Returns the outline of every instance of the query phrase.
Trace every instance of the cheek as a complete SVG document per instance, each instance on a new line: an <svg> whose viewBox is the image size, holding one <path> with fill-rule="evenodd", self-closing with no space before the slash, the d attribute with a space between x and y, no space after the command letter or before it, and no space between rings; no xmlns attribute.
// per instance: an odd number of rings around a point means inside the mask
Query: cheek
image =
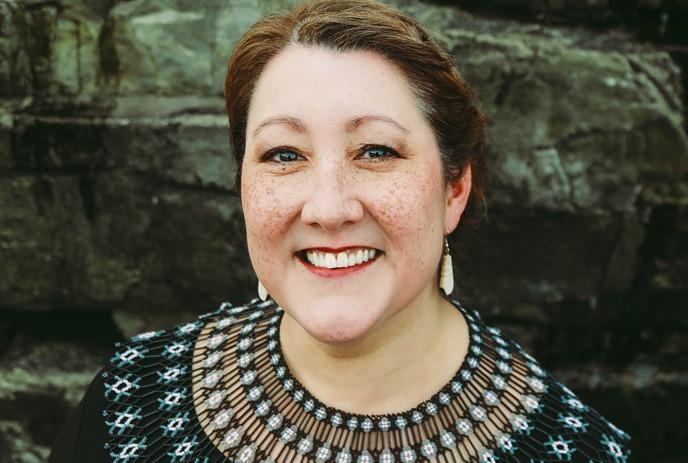
<svg viewBox="0 0 688 463"><path fill-rule="evenodd" d="M249 251L253 260L268 264L274 259L274 247L281 243L286 229L293 215L293 208L287 201L289 196L281 193L279 188L269 179L259 178L262 176L248 175L242 178L242 206L246 228Z"/></svg>
<svg viewBox="0 0 688 463"><path fill-rule="evenodd" d="M410 169L396 175L383 185L383 191L378 192L375 208L377 212L378 219L388 231L392 235L405 241L412 241L411 237L423 238L424 242L442 228L443 220L443 210L442 177L431 169Z"/></svg>
<svg viewBox="0 0 688 463"><path fill-rule="evenodd" d="M373 203L368 203L374 210L373 214L390 241L389 252L395 256L393 260L399 268L400 273L413 275L412 281L416 281L419 274L431 273L435 271L440 252L444 226L444 199L441 173L436 173L430 168L423 169L419 168L404 172L400 172L388 181L380 182L376 188L378 193Z"/></svg>
<svg viewBox="0 0 688 463"><path fill-rule="evenodd" d="M246 177L242 178L242 207L247 227L249 233L266 234L272 234L277 232L279 227L287 213L287 209L284 203L284 195L279 194L276 188L269 180L260 178L261 176Z"/></svg>

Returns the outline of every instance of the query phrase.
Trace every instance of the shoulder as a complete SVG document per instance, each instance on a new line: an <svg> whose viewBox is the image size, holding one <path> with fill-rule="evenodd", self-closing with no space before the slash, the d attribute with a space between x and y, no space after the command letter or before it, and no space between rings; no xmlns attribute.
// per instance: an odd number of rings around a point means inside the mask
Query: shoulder
<svg viewBox="0 0 688 463"><path fill-rule="evenodd" d="M76 409L71 413L58 434L52 447L50 456L49 463L63 463L77 461L88 461L93 463L106 462L110 461L104 447L107 435L102 417L102 413L105 406L104 392L104 383L101 375L102 369L90 384Z"/></svg>
<svg viewBox="0 0 688 463"><path fill-rule="evenodd" d="M194 346L197 342L207 342L208 340L199 338L201 334L209 328L217 328L212 331L227 331L233 327L240 326L250 314L274 306L274 303L267 304L255 299L244 305L234 305L228 302L223 302L218 309L199 316L196 320L186 322L169 329L144 332L136 335L124 342L115 344L115 352L110 360L109 371L104 373L105 379L115 373L120 373L126 375L147 367L156 367L163 363L182 366L191 360Z"/></svg>
<svg viewBox="0 0 688 463"><path fill-rule="evenodd" d="M202 362L205 368L219 367L220 357L206 354L229 340L234 332L248 323L255 314L262 314L275 308L274 302L264 303L256 299L244 305L237 306L224 302L217 309L190 321L166 330L151 331L139 334L125 342L117 344L108 368L102 373L105 403L103 413L107 436L106 448L113 461L131 463L174 457L181 461L203 449L213 447L202 445L206 436L196 416L196 406L193 395L199 382L212 380L195 376L193 369L195 362Z"/></svg>
<svg viewBox="0 0 688 463"><path fill-rule="evenodd" d="M143 332L115 345L115 351L108 366L102 373L105 385L105 397L108 401L116 403L134 394L140 394L144 390L150 392L153 387L157 390L173 384L187 384L196 348L201 351L205 348L215 346L229 337L231 331L239 329L253 313L262 313L268 308L276 306L273 302L267 304L255 299L246 304L237 306L225 301L214 311L201 315L196 319L178 325L169 329Z"/></svg>
<svg viewBox="0 0 688 463"><path fill-rule="evenodd" d="M571 390L550 373L515 341L505 337L499 329L485 325L476 311L462 308L474 334L479 331L483 340L482 348L491 351L495 366L492 381L506 377L514 390L510 394L519 405L518 410L509 417L513 432L499 444L499 452L516 460L534 463L557 462L561 461L591 463L626 463L630 460L629 435L583 401Z"/></svg>

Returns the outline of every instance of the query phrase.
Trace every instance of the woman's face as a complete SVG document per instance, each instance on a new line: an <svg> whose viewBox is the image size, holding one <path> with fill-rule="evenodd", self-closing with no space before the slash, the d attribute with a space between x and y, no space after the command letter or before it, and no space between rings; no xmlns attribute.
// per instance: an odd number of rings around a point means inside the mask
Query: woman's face
<svg viewBox="0 0 688 463"><path fill-rule="evenodd" d="M403 74L379 54L367 51L335 52L317 47L292 47L281 52L268 63L256 86L249 109L241 188L249 252L255 271L273 298L311 335L324 342L356 341L370 333L399 311L438 295L436 274L445 235L456 228L470 189L470 172L456 185L445 185L439 152L431 126L426 121Z"/></svg>

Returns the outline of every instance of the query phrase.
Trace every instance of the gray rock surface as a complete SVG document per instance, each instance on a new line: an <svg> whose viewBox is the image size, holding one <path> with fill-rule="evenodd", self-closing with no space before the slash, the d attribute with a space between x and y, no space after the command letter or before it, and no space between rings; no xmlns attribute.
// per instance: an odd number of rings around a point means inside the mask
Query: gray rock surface
<svg viewBox="0 0 688 463"><path fill-rule="evenodd" d="M67 410L74 405L105 358L112 339L167 325L213 308L225 298L238 303L255 294L255 280L247 256L221 91L227 56L245 29L265 13L286 5L289 1L215 0L199 3L186 0L61 1L7 0L0 3L0 414L0 461L45 461L48 446ZM686 451L681 413L667 413L656 428L646 430L631 405L653 417L652 405L686 393L686 368L677 359L685 358L688 296L688 145L682 72L673 56L621 29L590 31L578 27L544 26L535 21L496 19L492 1L478 8L471 2L454 2L491 15L478 16L451 6L409 0L391 2L414 15L453 52L460 70L476 89L489 118L490 159L489 220L454 237L457 283L464 299L509 332L597 406L638 438L645 461L670 462ZM537 2L509 1L510 8L521 8L572 24L609 10L609 2L589 2L574 9L569 2ZM87 355L94 347L75 331L34 333L20 313L41 326L58 315L85 332L95 328L83 321L88 312L110 320L102 330L120 330L99 342L96 355ZM677 444L661 446L661 435L670 435ZM655 10L669 7L660 1Z"/></svg>
<svg viewBox="0 0 688 463"><path fill-rule="evenodd" d="M5 346L0 364L0 425L0 462L16 463L45 462L56 434L68 413L77 405L86 387L93 378L105 358L105 350L96 350L75 343L40 340L25 336L10 336L14 339L9 346Z"/></svg>

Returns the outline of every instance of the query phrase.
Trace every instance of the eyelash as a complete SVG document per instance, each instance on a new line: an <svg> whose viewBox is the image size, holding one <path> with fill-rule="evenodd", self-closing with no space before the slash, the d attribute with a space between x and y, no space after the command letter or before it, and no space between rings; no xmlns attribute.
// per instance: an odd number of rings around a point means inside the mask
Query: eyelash
<svg viewBox="0 0 688 463"><path fill-rule="evenodd" d="M368 144L361 147L359 151L361 156L370 150L376 149L386 152L387 154L382 156L371 158L366 158L372 161L376 161L391 157L401 157L397 151L387 145L379 144ZM297 161L300 159L295 159L290 161L286 161L274 159L274 157L281 153L287 152L295 154L297 156L301 157L297 150L289 147L278 147L267 152L262 156L262 160L266 162L272 162L278 164L284 164Z"/></svg>

